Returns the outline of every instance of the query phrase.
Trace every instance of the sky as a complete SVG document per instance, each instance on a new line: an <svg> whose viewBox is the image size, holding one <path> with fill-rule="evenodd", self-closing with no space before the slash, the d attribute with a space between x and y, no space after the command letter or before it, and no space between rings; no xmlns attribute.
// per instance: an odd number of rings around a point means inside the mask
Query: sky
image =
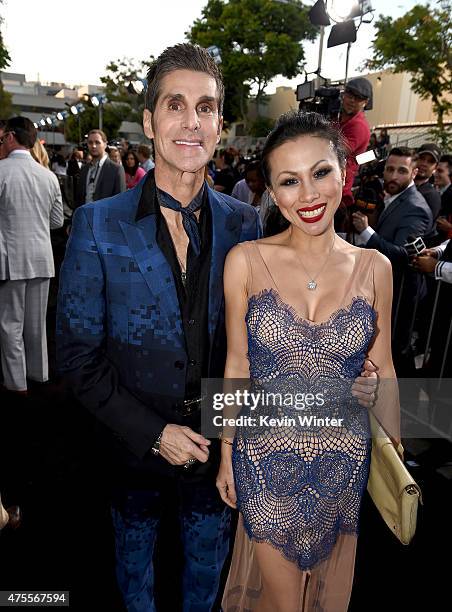
<svg viewBox="0 0 452 612"><path fill-rule="evenodd" d="M152 55L156 56L166 47L186 40L184 35L196 18L201 17L201 10L208 0L133 0L129 3L122 0L4 0L0 7L0 13L3 17L2 34L13 62L7 69L12 72L25 73L27 80L64 82L69 85L84 84L98 84L107 64L112 60L124 57L143 59ZM374 35L373 25L363 24L358 32L357 42L352 45L350 56L349 75L358 74L361 65L370 55L369 47ZM326 49L329 27L326 32L323 59L322 76L333 79L343 79L345 74L346 45ZM376 18L381 14L396 17L402 15L416 4L427 2L419 0L372 0ZM310 72L317 68L319 44L318 38L314 43L305 44L306 68ZM266 90L271 94L277 85L295 85L304 81L304 74L297 79L290 81L278 76ZM309 7L315 0L304 0Z"/></svg>

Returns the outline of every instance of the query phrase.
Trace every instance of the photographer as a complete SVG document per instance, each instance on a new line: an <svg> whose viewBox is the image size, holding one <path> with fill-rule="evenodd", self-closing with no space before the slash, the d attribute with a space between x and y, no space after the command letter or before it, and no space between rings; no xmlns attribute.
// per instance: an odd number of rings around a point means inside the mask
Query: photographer
<svg viewBox="0 0 452 612"><path fill-rule="evenodd" d="M414 363L410 354L410 338L413 302L421 289L419 276L408 266L409 260L405 244L413 239L424 235L431 231L432 223L432 214L425 200L417 190L414 183L414 179L417 173L416 158L410 149L399 147L391 150L385 164L384 175L384 189L387 195L384 201L384 208L379 217L375 230L370 227L368 217L359 210L352 215L353 225L359 234L357 244L378 250L389 258L393 267L394 289L393 312L394 317L400 299L393 345L394 358L397 374L401 376L413 375Z"/></svg>
<svg viewBox="0 0 452 612"><path fill-rule="evenodd" d="M339 119L340 126L349 148L350 153L347 159L345 183L343 190L342 202L346 207L350 207L354 202L352 191L353 182L358 168L358 164L356 160L356 156L366 151L370 140L370 129L364 114L364 110L372 98L372 87L369 81L362 77L358 77L347 82L343 96Z"/></svg>

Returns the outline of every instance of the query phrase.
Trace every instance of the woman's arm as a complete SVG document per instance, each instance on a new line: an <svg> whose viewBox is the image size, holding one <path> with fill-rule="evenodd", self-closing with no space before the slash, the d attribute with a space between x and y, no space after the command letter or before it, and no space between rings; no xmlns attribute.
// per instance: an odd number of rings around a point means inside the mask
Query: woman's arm
<svg viewBox="0 0 452 612"><path fill-rule="evenodd" d="M377 325L376 335L368 354L369 358L378 366L379 380L377 392L377 399L372 411L387 433L395 443L400 443L400 409L398 385L392 358L391 340L392 280L392 266L388 259L377 251L374 267L374 282L375 300L374 305L377 315L376 325Z"/></svg>
<svg viewBox="0 0 452 612"><path fill-rule="evenodd" d="M225 312L227 341L227 354L224 378L225 378L225 392L228 386L228 380L243 379L249 379L248 342L245 318L248 306L248 263L244 247L237 245L229 253L226 259L224 273ZM232 443L235 427L223 428L223 435L221 447L221 462L216 484L223 501L231 507L236 508L236 496L232 468ZM238 406L226 408L222 416L232 418L238 413ZM238 386L231 380L231 392Z"/></svg>

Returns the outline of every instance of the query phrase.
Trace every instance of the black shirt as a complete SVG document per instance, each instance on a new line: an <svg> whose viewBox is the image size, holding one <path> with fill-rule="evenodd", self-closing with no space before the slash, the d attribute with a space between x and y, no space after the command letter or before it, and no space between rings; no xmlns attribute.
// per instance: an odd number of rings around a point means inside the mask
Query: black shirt
<svg viewBox="0 0 452 612"><path fill-rule="evenodd" d="M439 214L441 206L441 198L439 193L429 181L427 181L417 186L418 191L421 193L429 206L432 212L433 217L433 221L435 221Z"/></svg>
<svg viewBox="0 0 452 612"><path fill-rule="evenodd" d="M160 208L159 191L155 183L154 170L148 172L142 189L142 193L137 210L136 221L150 214L156 215L156 240L172 271L179 303L184 332L187 357L187 362L185 390L185 400L199 398L201 391L201 378L207 376L208 365L209 345L207 324L208 316L208 299L212 238L212 224L211 213L208 201L207 189L204 185L196 197L202 198L198 225L200 234L201 248L199 256L196 256L190 244L187 251L186 278L185 287L182 281L181 270L169 229ZM181 362L179 367L184 368L185 364Z"/></svg>

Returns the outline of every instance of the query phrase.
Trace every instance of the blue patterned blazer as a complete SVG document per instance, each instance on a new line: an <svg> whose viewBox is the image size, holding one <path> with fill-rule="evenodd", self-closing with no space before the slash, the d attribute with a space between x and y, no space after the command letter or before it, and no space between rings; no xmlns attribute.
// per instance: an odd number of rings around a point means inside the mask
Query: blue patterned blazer
<svg viewBox="0 0 452 612"><path fill-rule="evenodd" d="M128 465L162 472L170 464L148 452L160 432L167 423L181 423L181 418L175 407L184 397L187 357L179 303L171 268L156 242L156 220L153 214L135 220L144 179L135 188L115 196L85 205L76 210L60 276L57 321L57 360L60 372L67 378L78 400L104 424L126 450ZM258 215L252 207L208 188L208 201L211 209L213 233L208 303L209 377L223 377L226 347L224 327L223 270L226 254L238 242L256 239L262 233Z"/></svg>

